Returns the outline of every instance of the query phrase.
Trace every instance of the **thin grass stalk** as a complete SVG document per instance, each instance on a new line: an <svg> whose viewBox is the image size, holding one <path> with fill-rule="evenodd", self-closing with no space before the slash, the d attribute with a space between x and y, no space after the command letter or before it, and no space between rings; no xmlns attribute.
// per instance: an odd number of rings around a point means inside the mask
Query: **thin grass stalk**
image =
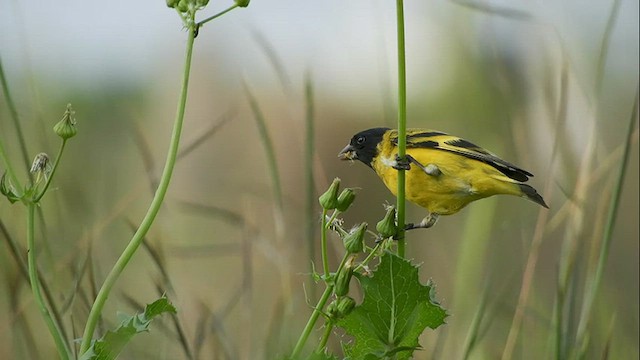
<svg viewBox="0 0 640 360"><path fill-rule="evenodd" d="M480 326L486 312L486 308L490 284L485 284L482 293L476 312L474 316L467 335L463 348L463 352L462 359L464 360L468 359L478 340L480 335Z"/></svg>
<svg viewBox="0 0 640 360"><path fill-rule="evenodd" d="M398 68L398 157L403 161L406 157L406 124L407 118L406 79L405 43L404 20L404 9L403 0L396 0L396 6L397 44ZM406 250L405 229L405 170L398 170L397 199L397 212L398 232L397 236L398 240L398 247L397 252L399 256L404 258Z"/></svg>
<svg viewBox="0 0 640 360"><path fill-rule="evenodd" d="M512 322L501 358L503 360L511 359L515 345L519 335L524 314L536 269L542 242L544 238L545 232L548 223L549 211L540 208L531 243L527 260L523 274L518 301ZM552 155L552 159L548 168L546 181L544 187L543 193L547 198L551 191L552 180L555 176L555 169L554 165L558 157L560 142L559 134L561 128L566 122L567 117L569 93L568 89L568 61L565 56L562 66L559 99L556 120L556 130L554 134Z"/></svg>
<svg viewBox="0 0 640 360"><path fill-rule="evenodd" d="M25 169L29 169L30 165L30 161L25 139L22 129L18 114L17 109L11 95L9 87L5 74L1 58L0 61L0 81L9 112L14 124L18 139L22 157L24 163Z"/></svg>
<svg viewBox="0 0 640 360"><path fill-rule="evenodd" d="M266 120L257 100L246 83L243 83L248 100L256 121L260 137L267 159L267 165L271 182L275 207L274 215L276 246L283 256L287 254L284 244L285 237L284 214L284 210L282 189L275 150L272 139L268 131ZM279 269L281 280L281 284L285 300L289 301L287 307L288 311L292 310L291 305L292 291L290 282L288 278L289 271L288 266L288 261L281 261L277 263Z"/></svg>
<svg viewBox="0 0 640 360"><path fill-rule="evenodd" d="M588 340L587 330L592 316L593 306L603 275L611 243L616 221L625 177L627 170L632 141L632 136L638 115L638 108L640 92L640 84L636 90L634 105L631 114L626 135L625 147L621 165L617 175L609 208L602 238L602 244L595 274L590 275L587 284L585 294L585 299L583 305L577 332L576 343L578 349L585 347Z"/></svg>
<svg viewBox="0 0 640 360"><path fill-rule="evenodd" d="M305 107L306 111L305 122L305 150L303 163L305 176L305 193L306 197L305 212L305 226L308 254L308 258L311 268L311 279L313 282L313 265L316 255L315 231L316 217L316 206L317 202L315 190L314 173L313 169L314 165L314 149L315 145L314 112L313 83L311 75L307 73L305 79ZM310 297L315 299L315 287L311 287Z"/></svg>
<svg viewBox="0 0 640 360"><path fill-rule="evenodd" d="M270 177L271 181L273 194L277 209L283 209L283 201L281 184L273 142L267 128L266 120L257 100L245 82L244 86L247 97L255 119L260 138L264 148Z"/></svg>
<svg viewBox="0 0 640 360"><path fill-rule="evenodd" d="M188 86L193 48L197 27L193 24L188 31L182 87L167 158L158 188L147 212L138 229L110 272L99 291L91 310L86 324L80 349L80 354L84 354L90 347L93 334L101 315L105 303L113 286L135 253L153 223L165 197L171 178L176 161L186 106Z"/></svg>

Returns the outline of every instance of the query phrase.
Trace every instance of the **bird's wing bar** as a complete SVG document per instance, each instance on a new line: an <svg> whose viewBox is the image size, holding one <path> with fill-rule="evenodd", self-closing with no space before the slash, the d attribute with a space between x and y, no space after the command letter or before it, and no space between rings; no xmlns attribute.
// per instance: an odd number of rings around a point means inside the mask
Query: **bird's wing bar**
<svg viewBox="0 0 640 360"><path fill-rule="evenodd" d="M465 157L480 161L492 166L508 177L517 181L526 182L533 174L501 159L488 151L466 140L440 132L431 131L418 132L407 134L407 148L428 148L440 150L458 154ZM397 135L390 139L397 146Z"/></svg>

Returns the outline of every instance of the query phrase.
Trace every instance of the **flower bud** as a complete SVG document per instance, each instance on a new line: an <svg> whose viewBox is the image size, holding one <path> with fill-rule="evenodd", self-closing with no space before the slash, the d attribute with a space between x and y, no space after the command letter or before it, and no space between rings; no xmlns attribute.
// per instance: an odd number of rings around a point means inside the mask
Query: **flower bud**
<svg viewBox="0 0 640 360"><path fill-rule="evenodd" d="M63 115L63 118L55 125L53 129L56 134L63 139L66 140L76 135L77 133L75 114L75 111L72 109L71 104L67 104L67 108Z"/></svg>
<svg viewBox="0 0 640 360"><path fill-rule="evenodd" d="M333 300L327 307L327 313L332 320L338 320L348 315L354 309L356 304L354 299L347 296L346 296Z"/></svg>
<svg viewBox="0 0 640 360"><path fill-rule="evenodd" d="M186 13L189 9L189 5L187 0L179 0L176 9L177 7L177 10L183 13Z"/></svg>
<svg viewBox="0 0 640 360"><path fill-rule="evenodd" d="M208 4L209 0L196 0L196 4L200 7L204 7Z"/></svg>
<svg viewBox="0 0 640 360"><path fill-rule="evenodd" d="M342 191L338 197L337 202L338 203L336 209L341 212L342 212L346 211L353 202L355 199L356 195L353 189L351 188L347 188Z"/></svg>
<svg viewBox="0 0 640 360"><path fill-rule="evenodd" d="M397 231L397 227L395 217L396 219L396 210L394 206L389 206L386 213L385 217L380 221L376 224L376 229L383 238L387 238L396 235Z"/></svg>
<svg viewBox="0 0 640 360"><path fill-rule="evenodd" d="M235 0L235 3L240 7L247 7L249 5L250 1L251 0Z"/></svg>
<svg viewBox="0 0 640 360"><path fill-rule="evenodd" d="M355 307L356 303L354 299L348 296L343 296L345 297L340 298L337 303L336 310L337 315L341 318L347 316Z"/></svg>
<svg viewBox="0 0 640 360"><path fill-rule="evenodd" d="M334 292L338 297L343 296L347 294L349 290L349 285L351 278L353 274L353 268L349 265L345 265L338 274L335 280Z"/></svg>
<svg viewBox="0 0 640 360"><path fill-rule="evenodd" d="M171 8L175 8L178 3L178 0L166 0L166 2L167 6Z"/></svg>
<svg viewBox="0 0 640 360"><path fill-rule="evenodd" d="M343 242L346 249L348 253L358 253L363 251L364 245L364 235L367 229L368 224L366 222L362 222L358 227L354 229L348 234L344 237Z"/></svg>
<svg viewBox="0 0 640 360"><path fill-rule="evenodd" d="M319 201L321 206L326 210L331 210L336 208L338 204L338 193L340 185L340 178L335 178L327 191L319 197Z"/></svg>

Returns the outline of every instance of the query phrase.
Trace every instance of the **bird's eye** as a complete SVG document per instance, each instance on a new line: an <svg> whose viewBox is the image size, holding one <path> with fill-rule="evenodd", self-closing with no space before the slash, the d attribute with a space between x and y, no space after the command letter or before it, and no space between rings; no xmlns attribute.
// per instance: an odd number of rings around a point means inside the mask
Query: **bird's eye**
<svg viewBox="0 0 640 360"><path fill-rule="evenodd" d="M356 139L356 143L359 145L362 145L365 141L366 140L364 136L360 136Z"/></svg>

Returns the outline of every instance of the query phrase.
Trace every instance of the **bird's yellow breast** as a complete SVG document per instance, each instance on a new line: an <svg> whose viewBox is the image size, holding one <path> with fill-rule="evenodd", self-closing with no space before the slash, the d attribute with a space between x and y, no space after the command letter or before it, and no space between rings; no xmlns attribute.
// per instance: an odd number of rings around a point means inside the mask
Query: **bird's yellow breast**
<svg viewBox="0 0 640 360"><path fill-rule="evenodd" d="M425 208L430 212L445 215L454 214L471 202L479 199L498 194L520 195L520 191L517 185L510 179L488 164L456 154L436 149L422 148L408 148L407 153L424 166L435 165L441 173L437 175L430 175L414 163L410 165L410 170L406 171L405 190L406 199ZM393 168L396 162L397 148L386 138L378 146L378 156L372 161L372 167L388 188L393 194L397 195L398 170Z"/></svg>

